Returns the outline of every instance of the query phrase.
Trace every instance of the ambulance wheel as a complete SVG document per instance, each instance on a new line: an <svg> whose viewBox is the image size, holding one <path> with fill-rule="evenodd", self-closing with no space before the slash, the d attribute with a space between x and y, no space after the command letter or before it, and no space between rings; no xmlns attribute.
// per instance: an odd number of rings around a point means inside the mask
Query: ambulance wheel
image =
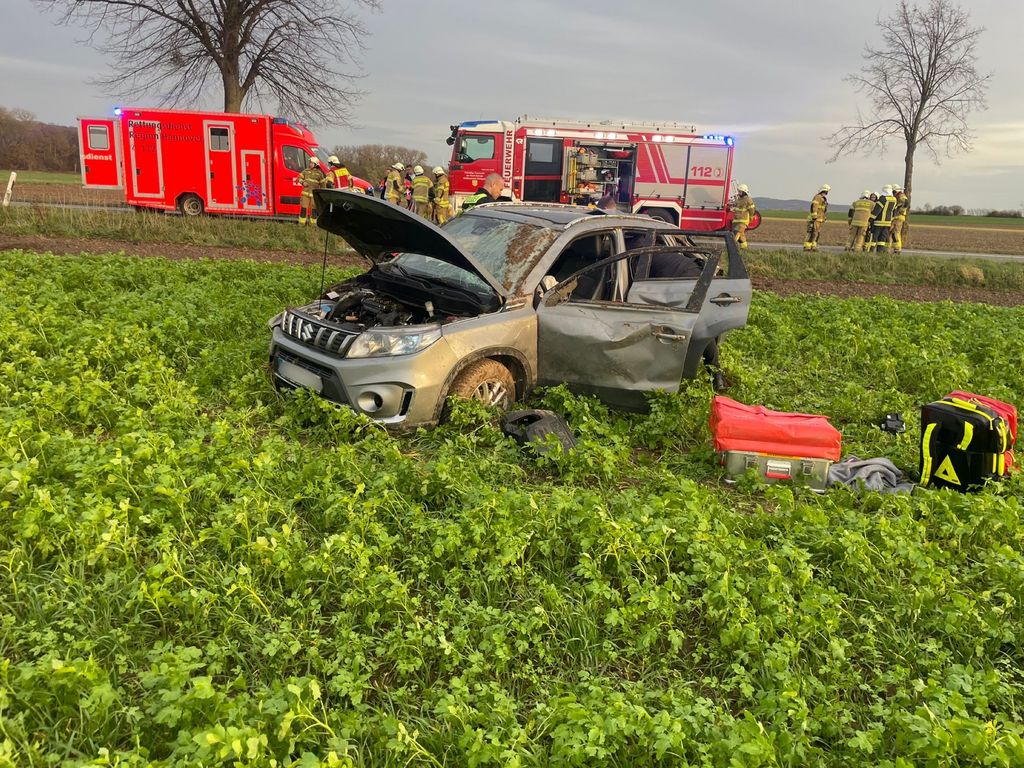
<svg viewBox="0 0 1024 768"><path fill-rule="evenodd" d="M178 208L181 214L185 216L193 217L202 215L204 211L203 203L200 197L194 194L186 194L179 199L178 204Z"/></svg>
<svg viewBox="0 0 1024 768"><path fill-rule="evenodd" d="M674 219L671 212L669 210L661 208L648 208L642 212L654 219L661 220L671 224L675 224L677 223Z"/></svg>

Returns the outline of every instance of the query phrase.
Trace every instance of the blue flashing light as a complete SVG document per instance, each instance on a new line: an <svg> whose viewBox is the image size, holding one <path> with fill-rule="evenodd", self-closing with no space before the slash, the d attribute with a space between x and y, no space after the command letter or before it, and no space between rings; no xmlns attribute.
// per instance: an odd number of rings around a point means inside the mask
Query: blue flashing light
<svg viewBox="0 0 1024 768"><path fill-rule="evenodd" d="M119 117L122 115L122 108L118 107L113 110L113 112L114 116Z"/></svg>
<svg viewBox="0 0 1024 768"><path fill-rule="evenodd" d="M729 145L732 145L732 138L723 135L713 134L708 134L701 137L707 140L716 141L720 141L724 142Z"/></svg>
<svg viewBox="0 0 1024 768"><path fill-rule="evenodd" d="M734 144L734 139L731 137L725 137L725 142L727 146L733 146Z"/></svg>

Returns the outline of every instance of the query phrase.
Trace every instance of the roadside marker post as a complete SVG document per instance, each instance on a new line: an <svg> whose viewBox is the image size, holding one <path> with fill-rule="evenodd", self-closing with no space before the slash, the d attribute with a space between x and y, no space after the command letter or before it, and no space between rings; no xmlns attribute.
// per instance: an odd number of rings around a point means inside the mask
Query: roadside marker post
<svg viewBox="0 0 1024 768"><path fill-rule="evenodd" d="M6 191L4 195L2 204L3 208L7 208L11 199L14 185L17 177L17 173L12 171L7 186Z"/></svg>

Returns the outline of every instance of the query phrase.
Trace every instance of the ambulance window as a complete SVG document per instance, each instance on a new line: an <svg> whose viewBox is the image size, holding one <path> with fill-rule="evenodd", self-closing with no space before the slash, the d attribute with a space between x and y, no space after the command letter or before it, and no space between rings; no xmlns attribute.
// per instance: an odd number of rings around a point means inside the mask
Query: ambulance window
<svg viewBox="0 0 1024 768"><path fill-rule="evenodd" d="M562 175L562 139L543 139L527 138L526 143L526 157L525 174L529 176L538 175Z"/></svg>
<svg viewBox="0 0 1024 768"><path fill-rule="evenodd" d="M308 155L304 150L294 146L284 146L282 149L283 160L285 168L290 171L301 172L305 169L308 163Z"/></svg>
<svg viewBox="0 0 1024 768"><path fill-rule="evenodd" d="M495 156L495 137L492 135L466 135L460 138L458 153L460 162L470 162L485 159L493 159Z"/></svg>
<svg viewBox="0 0 1024 768"><path fill-rule="evenodd" d="M110 146L108 127L100 125L88 126L88 145L91 150L99 150L97 151L109 150Z"/></svg>
<svg viewBox="0 0 1024 768"><path fill-rule="evenodd" d="M230 146L229 129L225 127L209 127L209 145L211 151L230 151Z"/></svg>

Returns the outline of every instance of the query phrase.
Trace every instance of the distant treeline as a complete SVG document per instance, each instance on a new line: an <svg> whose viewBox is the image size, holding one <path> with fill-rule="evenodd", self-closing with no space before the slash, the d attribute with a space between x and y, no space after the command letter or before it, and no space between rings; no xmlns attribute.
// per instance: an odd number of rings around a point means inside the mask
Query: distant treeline
<svg viewBox="0 0 1024 768"><path fill-rule="evenodd" d="M57 171L74 172L78 170L79 154L76 128L49 124L37 121L32 113L25 110L0 107L0 168L23 171Z"/></svg>
<svg viewBox="0 0 1024 768"><path fill-rule="evenodd" d="M932 206L926 203L922 208L912 210L911 214L942 216L961 216L966 215L991 217L1024 218L1024 211L1018 210L1002 210L968 209L959 205L944 205Z"/></svg>

